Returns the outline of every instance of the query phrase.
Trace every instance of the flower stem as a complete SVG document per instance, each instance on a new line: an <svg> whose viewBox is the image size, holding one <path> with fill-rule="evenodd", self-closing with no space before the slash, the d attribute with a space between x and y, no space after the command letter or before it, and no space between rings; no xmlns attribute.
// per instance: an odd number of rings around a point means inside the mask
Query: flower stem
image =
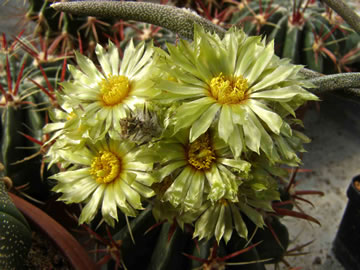
<svg viewBox="0 0 360 270"><path fill-rule="evenodd" d="M201 17L188 9L183 9L171 6L151 3L139 2L122 2L102 1L98 2L92 1L82 1L80 2L61 2L52 4L51 7L59 11L68 12L76 15L80 15L111 18L120 18L126 20L132 20L144 22L160 26L168 29L173 32L179 34L182 38L193 39L194 23L201 25L205 30L216 33L221 37L225 35L225 30L206 19Z"/></svg>

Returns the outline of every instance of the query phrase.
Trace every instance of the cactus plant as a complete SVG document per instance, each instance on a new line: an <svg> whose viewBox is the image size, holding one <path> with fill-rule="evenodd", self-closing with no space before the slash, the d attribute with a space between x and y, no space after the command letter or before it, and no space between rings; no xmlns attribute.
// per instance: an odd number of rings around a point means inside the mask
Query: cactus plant
<svg viewBox="0 0 360 270"><path fill-rule="evenodd" d="M29 225L26 220L16 207L8 195L5 182L11 182L11 179L2 175L0 178L0 267L3 269L22 269L31 245L31 230ZM0 162L0 173L3 174L4 167Z"/></svg>
<svg viewBox="0 0 360 270"><path fill-rule="evenodd" d="M118 264L133 269L139 268L143 264L160 269L184 269L190 263L179 254L192 246L191 236L209 242L206 246L221 245L225 253L214 254L213 261L204 263L222 262L235 256L244 246L235 243L227 245L235 234L247 240L250 227L261 229L265 226L264 217L273 210L272 202L280 199L277 181L274 172L281 176L276 164L285 163L295 165L300 161L293 152L301 149L303 135L290 129L291 113L300 103L317 98L301 88L304 83L295 81L299 68L278 59L273 53L271 45L265 46L260 39L247 38L245 33L232 29L221 39L195 26L195 40L192 46L182 39L178 48L168 45L170 55L151 46L145 47L142 43L135 47L131 41L124 52L122 61L115 60L117 48L110 42L107 51L99 44L95 50L101 68L96 67L91 60L76 52L76 57L80 70L73 66L69 67L74 80L62 84L62 93L59 97L62 113L57 113L56 123L48 124L45 131L55 132L47 157L51 164L60 164L65 170L53 176L57 183L53 190L62 193L60 200L67 202L87 202L79 219L80 223L90 223L100 208L105 222L114 227L121 213L135 218L128 225L121 229L113 238L122 241L119 254L124 256ZM284 90L288 96L279 107L272 105L284 118L284 122L263 104L254 105L251 112L246 109L243 113L251 115L254 125L243 127L241 122L238 130L244 139L240 142L230 129L224 129L220 121L229 121L225 117L205 119L207 126L190 129L190 125L208 108L195 107L191 110L185 106L195 106L197 101L187 102L183 98L201 98L202 84L191 85L196 81L185 71L197 62L190 57L199 57L198 61L205 65L196 67L204 71L206 66L217 67L211 62L224 57L230 47L234 49L228 57L238 56L252 66L257 66L255 58L244 53L248 47L251 52L253 45L256 53L272 62L264 73L275 73L285 68L290 71L274 81L267 79L257 85L257 89L282 82L290 88ZM241 99L271 99L271 93L257 96L256 92L233 96L221 88L222 81L228 78L231 67L216 65L225 72L209 71L220 76L213 82L212 97L208 104L218 109L230 102L241 111ZM124 125L132 130L133 116L142 111L141 104L145 105L158 120L148 127L162 132L147 132L154 137L140 141L136 151L132 142L122 136ZM133 248L127 247L132 235L140 246L151 236L140 237L152 225L142 220L151 209L155 219L161 227L160 232L152 232L159 236L153 252L143 255L145 259L133 261L126 254ZM214 42L213 48L224 52L217 58L211 58L212 48L196 45ZM239 79L245 93L253 85L252 78L261 76L249 71L249 86ZM140 213L146 198L155 196L147 211ZM269 144L273 139L277 143L266 147L257 136L259 131ZM181 119L193 111L192 121ZM135 126L136 134L141 134L143 126ZM253 112L268 125L264 128ZM260 259L253 250L252 259ZM202 74L193 67L192 74ZM185 92L178 96L178 86ZM293 213L278 210L280 215ZM231 116L241 112L227 111ZM272 120L279 128L270 127ZM285 104L296 98L296 103ZM253 153L261 153L258 159ZM273 165L265 165L270 160ZM167 101L175 102L170 106ZM148 219L154 220L148 213ZM262 267L260 263L253 267ZM139 233L137 225L142 228ZM284 131L280 133L282 124Z"/></svg>
<svg viewBox="0 0 360 270"><path fill-rule="evenodd" d="M45 0L29 0L28 10L24 18L33 21L37 24L34 30L34 35L41 37L49 43L56 44L53 48L62 53L69 53L76 48L80 48L83 53L90 56L94 53L95 45L99 43L105 45L110 37L117 45L123 49L130 39L148 41L151 39L158 45L164 45L166 41L170 42L174 41L176 37L174 33L159 27L137 22L127 22L114 18L110 18L102 19L91 16L75 16L62 12L58 12L50 7L53 1Z"/></svg>
<svg viewBox="0 0 360 270"><path fill-rule="evenodd" d="M302 123L295 116L296 108L310 100L317 100L316 96L308 92L315 85L304 80L300 73L301 68L275 56L273 43L266 44L262 37L249 37L243 31L233 28L226 32L215 25L210 33L198 25L181 33L195 40L180 39L177 45L172 45L175 35L162 35L160 42L134 44L130 37L144 39L163 30L153 28L143 38L136 35L139 29L146 32L141 23L123 30L126 23L120 22L120 32L106 34L114 40L93 47L97 59L80 47L72 64L68 66L70 74L57 90L55 102L47 102L51 121L43 130L51 138L42 145L50 168L61 168L52 178L52 191L60 194L59 201L84 205L77 220L100 245L96 253L106 252L97 264L107 264L107 268L150 269L189 269L193 267L224 269L230 266L237 269L263 269L265 263L277 263L285 257L289 240L287 228L282 224L282 216L291 216L318 223L316 219L304 213L294 211L291 207L303 192L294 193L292 188L281 186L288 173L281 165L298 166L301 161L297 154L309 139L297 129ZM44 1L38 7L33 0L31 8L37 12L41 31L57 31L52 20L60 21L65 17L70 24L83 19L68 14L49 16L49 2ZM5 112L17 111L21 113L27 109L18 103L15 110L8 108L14 92L27 95L25 90L13 91L11 80L15 77L8 75L1 89L5 100ZM39 84L30 72L26 72L32 87L37 87L42 97L48 88L56 89L47 78ZM61 71L53 74L40 63L38 73L45 77L51 74L52 82L58 83ZM12 56L4 55L6 75L17 68L8 64ZM95 1L88 3L95 7L126 4ZM88 38L85 31L78 39L87 46L97 39ZM210 23L189 12L182 11L205 26ZM23 40L21 47L34 57L30 44ZM153 45L163 45L165 40L169 41L166 51ZM14 89L20 89L22 73L14 72L20 78ZM5 125L8 138L16 132ZM95 18L85 28L95 23L108 27ZM25 65L20 64L20 70L26 70ZM71 3L80 7L84 3ZM40 102L35 99L31 104Z"/></svg>
<svg viewBox="0 0 360 270"><path fill-rule="evenodd" d="M345 34L352 30L344 23L340 20L333 20L334 14L316 1L306 0L279 1L259 0L254 0L249 3L244 1L246 8L234 13L230 23L234 24L243 25L246 32L250 34L262 34L267 36L268 40L275 40L277 56L291 58L293 63L306 65L310 69L323 73L332 73L337 72L336 68L337 60L349 51L344 50Z"/></svg>
<svg viewBox="0 0 360 270"><path fill-rule="evenodd" d="M3 43L1 44L0 59L3 75L0 80L1 100L0 107L1 117L0 126L2 127L0 139L1 143L1 154L0 159L5 168L5 174L11 178L15 186L27 188L29 194L39 198L44 198L48 192L49 188L48 183L42 181L41 169L42 163L42 157L40 153L44 134L41 129L45 125L46 107L55 100L55 96L49 92L43 93L39 87L44 89L48 86L52 89L56 83L55 78L59 75L57 63L53 58L51 64L42 63L44 67L29 54L20 47L27 42L19 36L8 46L5 35L3 35Z"/></svg>

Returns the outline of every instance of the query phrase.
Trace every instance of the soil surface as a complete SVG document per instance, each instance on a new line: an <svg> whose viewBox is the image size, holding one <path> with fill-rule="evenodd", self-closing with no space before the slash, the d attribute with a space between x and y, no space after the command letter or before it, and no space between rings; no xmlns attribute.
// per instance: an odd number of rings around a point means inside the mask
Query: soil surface
<svg viewBox="0 0 360 270"><path fill-rule="evenodd" d="M42 233L37 231L33 231L32 236L32 246L29 252L28 257L24 269L31 270L73 270L64 256L60 252L54 244Z"/></svg>

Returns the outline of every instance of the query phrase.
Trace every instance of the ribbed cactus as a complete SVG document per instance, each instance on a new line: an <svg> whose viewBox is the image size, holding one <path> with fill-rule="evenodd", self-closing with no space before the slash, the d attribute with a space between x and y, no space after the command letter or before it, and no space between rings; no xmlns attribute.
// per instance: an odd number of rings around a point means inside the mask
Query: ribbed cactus
<svg viewBox="0 0 360 270"><path fill-rule="evenodd" d="M6 44L6 38L3 34L3 42L0 53L0 63L3 73L0 80L1 99L0 108L1 118L0 122L1 130L0 140L1 144L1 150L0 161L5 165L4 173L12 179L15 187L20 187L27 190L28 194L43 198L47 196L49 188L48 183L42 179L43 177L41 146L45 138L41 128L45 125L46 112L46 108L53 105L55 98L55 94L50 91L48 87L53 90L56 84L55 79L59 77L62 60L51 59L51 63L42 63L43 67L39 65L36 59L22 48L28 42L20 37L10 45ZM58 65L60 62L60 69Z"/></svg>
<svg viewBox="0 0 360 270"><path fill-rule="evenodd" d="M157 45L164 45L165 42L174 42L176 37L175 34L167 30L147 24L134 22L125 22L116 18L98 18L90 16L75 16L62 12L58 12L49 7L54 1L42 0L29 0L29 5L27 14L25 15L27 19L35 22L36 24L34 31L34 36L40 36L52 43L57 51L63 53L69 53L79 47L86 55L92 55L96 44L106 44L108 39L110 39L117 43L117 46L124 48L127 42L132 38L135 40L144 40L149 41L151 38Z"/></svg>
<svg viewBox="0 0 360 270"><path fill-rule="evenodd" d="M261 34L266 36L267 40L275 40L275 50L277 55L291 59L293 63L302 64L311 69L323 73L332 73L337 72L337 61L350 51L346 49L344 44L348 34L352 31L347 24L338 19L334 19L335 14L328 10L317 1L305 0L277 0L273 1L267 0L253 0L249 2L243 0L244 6L239 12L234 12L230 23L242 26L247 33L252 34Z"/></svg>

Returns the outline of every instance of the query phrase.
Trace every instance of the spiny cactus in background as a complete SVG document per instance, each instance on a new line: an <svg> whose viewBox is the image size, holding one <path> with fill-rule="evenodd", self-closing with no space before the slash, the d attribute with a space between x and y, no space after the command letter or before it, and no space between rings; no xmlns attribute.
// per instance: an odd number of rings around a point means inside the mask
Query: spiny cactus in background
<svg viewBox="0 0 360 270"><path fill-rule="evenodd" d="M191 9L196 12L201 16L211 21L215 24L223 26L226 26L229 18L232 12L231 5L225 0L205 0L207 1L197 0L193 1L187 0L176 0L169 2L179 7L187 8Z"/></svg>
<svg viewBox="0 0 360 270"><path fill-rule="evenodd" d="M3 175L4 166L0 162L0 265L1 269L23 269L28 253L30 249L32 236L30 227L23 215L20 213L11 200L7 192L6 183L11 185L11 179Z"/></svg>
<svg viewBox="0 0 360 270"><path fill-rule="evenodd" d="M49 6L55 1L43 0L29 0L28 12L25 16L28 20L33 20L36 24L34 31L34 36L39 36L53 44L54 49L59 50L62 54L71 53L74 49L78 49L87 55L93 55L96 43L106 45L109 38L119 47L124 48L128 41L132 38L135 40L153 40L156 45L163 45L167 42L171 42L175 41L176 35L173 33L160 27L136 22L127 22L114 18L105 19L88 16L74 16L61 12L57 12Z"/></svg>
<svg viewBox="0 0 360 270"><path fill-rule="evenodd" d="M227 269L244 270L265 270L264 262L275 264L281 263L286 255L289 242L289 235L286 227L280 222L279 218L268 216L265 220L267 228L259 229L254 226L250 220L244 219L249 228L249 235L256 235L260 232L258 236L248 241L235 234L227 244L222 240L218 243L215 239L203 240L192 239L192 228L186 225L183 230L174 223L168 222L156 223L149 204L136 218L130 220L130 231L123 217L119 220L116 232L111 234L109 230L106 238L88 226L83 224L85 231L91 235L98 247L105 255L99 258L98 264L105 265L105 269L123 268L132 269L172 269L176 270L185 269Z"/></svg>
<svg viewBox="0 0 360 270"><path fill-rule="evenodd" d="M317 1L311 0L253 0L249 1L242 1L243 5L242 10L233 13L230 23L242 26L247 33L252 34L261 34L267 36L268 41L275 39L275 50L277 55L291 59L293 63L302 64L311 69L323 73L331 73L338 72L339 61L350 51L349 47L345 45L347 36L352 30L340 19L334 19L334 13L327 9ZM356 41L357 43L360 39L357 34Z"/></svg>
<svg viewBox="0 0 360 270"><path fill-rule="evenodd" d="M0 83L1 99L0 104L1 122L0 120L1 132L0 138L1 146L1 153L0 160L4 165L5 174L11 178L15 187L25 187L28 194L39 198L43 198L47 196L49 187L47 182L42 182L43 174L42 176L43 169L41 149L44 139L42 129L46 121L46 111L48 106L54 106L56 98L53 91L61 75L62 59L53 59L45 64L44 60L40 65L40 59L28 53L24 49L24 45L29 52L30 50L30 43L19 34L13 42L9 44L3 34L0 51L0 62L1 72Z"/></svg>

